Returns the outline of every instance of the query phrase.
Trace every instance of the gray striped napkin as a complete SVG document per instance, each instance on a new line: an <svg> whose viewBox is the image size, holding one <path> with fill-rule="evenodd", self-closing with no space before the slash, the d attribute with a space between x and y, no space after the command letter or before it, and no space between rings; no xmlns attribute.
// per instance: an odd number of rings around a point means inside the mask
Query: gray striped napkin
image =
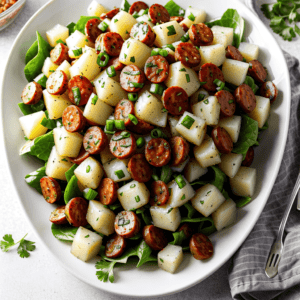
<svg viewBox="0 0 300 300"><path fill-rule="evenodd" d="M274 186L265 208L262 213L257 223L245 242L235 254L229 269L229 282L233 299L252 299L267 300L272 299L287 290L298 285L298 292L294 299L300 299L300 211L296 211L296 200L289 217L286 227L283 253L279 265L278 275L270 280L265 274L265 265L271 246L275 239L288 200L299 172L300 157L300 74L299 61L287 53L284 53L289 69L291 80L292 94L291 113L288 137L284 155L280 170ZM282 299L287 299L286 296Z"/></svg>

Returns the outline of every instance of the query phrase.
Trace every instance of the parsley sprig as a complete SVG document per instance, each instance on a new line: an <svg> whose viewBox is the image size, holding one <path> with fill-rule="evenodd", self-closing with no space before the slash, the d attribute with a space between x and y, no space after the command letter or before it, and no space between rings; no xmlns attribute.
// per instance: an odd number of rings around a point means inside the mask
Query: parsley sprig
<svg viewBox="0 0 300 300"><path fill-rule="evenodd" d="M17 252L21 258L26 258L30 256L30 253L27 251L32 251L36 248L34 244L36 242L28 241L30 240L25 240L25 238L27 235L27 234L19 241L18 242L14 242L14 239L13 239L11 234L7 234L3 236L3 240L0 241L0 247L3 252L8 252L9 249L14 246L18 244L19 244L18 249L17 247Z"/></svg>

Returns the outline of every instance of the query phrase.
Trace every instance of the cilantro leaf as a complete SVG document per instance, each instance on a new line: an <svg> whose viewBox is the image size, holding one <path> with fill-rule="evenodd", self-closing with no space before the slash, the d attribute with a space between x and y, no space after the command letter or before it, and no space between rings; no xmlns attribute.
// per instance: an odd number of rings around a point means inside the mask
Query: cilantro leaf
<svg viewBox="0 0 300 300"><path fill-rule="evenodd" d="M144 240L142 240L142 241L136 248L136 255L138 256L139 260L137 267L139 267L146 263L146 262L153 261L157 261L157 259L155 256L151 255L152 251L152 249L148 246Z"/></svg>
<svg viewBox="0 0 300 300"><path fill-rule="evenodd" d="M188 214L187 218L190 219L191 219L196 212L197 212L190 203L189 204L188 202L184 204L184 207L188 210Z"/></svg>
<svg viewBox="0 0 300 300"><path fill-rule="evenodd" d="M285 27L282 31L280 35L282 36L284 40L292 41L293 38L297 36L296 35L293 28L291 27L287 27L289 26Z"/></svg>
<svg viewBox="0 0 300 300"><path fill-rule="evenodd" d="M120 10L122 10L126 12L130 12L129 11L131 5L129 4L127 0L123 0L120 6Z"/></svg>
<svg viewBox="0 0 300 300"><path fill-rule="evenodd" d="M52 223L51 228L52 233L54 237L61 241L72 242L76 233L78 229L78 227L75 227L67 224L63 225L57 225Z"/></svg>
<svg viewBox="0 0 300 300"><path fill-rule="evenodd" d="M298 24L295 24L294 29L295 33L297 33L300 37L300 28L296 25Z"/></svg>
<svg viewBox="0 0 300 300"><path fill-rule="evenodd" d="M173 234L174 240L168 244L176 245L180 245L181 246L182 244L186 239L187 238L184 232L184 230L178 232L174 232Z"/></svg>
<svg viewBox="0 0 300 300"><path fill-rule="evenodd" d="M44 161L46 161L48 160L53 147L55 145L54 140L53 132L51 131L39 137L37 137L34 141L34 143L30 150L29 154L35 156Z"/></svg>
<svg viewBox="0 0 300 300"><path fill-rule="evenodd" d="M219 169L219 167L215 166L211 166L215 174L215 176L214 180L210 183L215 186L221 191L223 190L223 186L226 179L226 176L224 172Z"/></svg>
<svg viewBox="0 0 300 300"><path fill-rule="evenodd" d="M15 239L13 239L11 234L7 234L3 236L3 241L0 241L0 247L3 252L7 252L11 246L15 245L14 240Z"/></svg>
<svg viewBox="0 0 300 300"><path fill-rule="evenodd" d="M289 23L295 22L299 22L300 20L300 14L298 12L297 7L295 4L294 6L288 17Z"/></svg>
<svg viewBox="0 0 300 300"><path fill-rule="evenodd" d="M261 6L261 10L267 19L272 19L275 15L271 9L270 11L270 4L262 4Z"/></svg>
<svg viewBox="0 0 300 300"><path fill-rule="evenodd" d="M184 16L185 14L185 10L174 2L175 1L171 0L167 3L166 3L165 7L169 13L170 16Z"/></svg>
<svg viewBox="0 0 300 300"><path fill-rule="evenodd" d="M30 173L25 176L25 180L27 184L34 188L41 194L42 194L41 188L40 185L40 179L45 176L46 176L45 169L46 171L46 166L43 166L35 171Z"/></svg>
<svg viewBox="0 0 300 300"><path fill-rule="evenodd" d="M96 272L96 277L97 275L98 280L105 282L109 281L108 280L112 283L114 282L114 278L113 271L114 265L118 262L105 261L107 260L102 259L102 260L97 262L95 266L97 267L95 268L100 270Z"/></svg>

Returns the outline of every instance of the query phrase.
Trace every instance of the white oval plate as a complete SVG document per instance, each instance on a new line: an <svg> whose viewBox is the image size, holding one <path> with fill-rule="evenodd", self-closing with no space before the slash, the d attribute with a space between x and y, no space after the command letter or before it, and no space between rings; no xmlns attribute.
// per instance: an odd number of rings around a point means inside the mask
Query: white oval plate
<svg viewBox="0 0 300 300"><path fill-rule="evenodd" d="M290 103L290 84L287 66L281 50L268 30L258 18L245 6L237 0L223 0L195 1L196 6L206 10L208 14L207 20L219 17L229 8L235 8L246 21L246 34L250 41L260 46L260 53L259 60L269 69L269 78L274 81L280 91L279 98L272 107L268 130L263 134L264 139L255 153L254 167L256 167L258 175L256 193L252 202L244 208L238 210L238 222L233 226L211 237L215 248L214 256L209 260L204 262L193 259L190 255L186 255L182 264L176 274L170 274L161 270L155 266L145 266L137 269L134 264L115 269L115 284L99 282L96 276L95 261L84 263L70 254L70 244L60 242L53 237L50 228L49 216L54 207L44 201L42 197L25 183L24 176L42 166L33 158L19 156L19 149L25 143L18 119L22 115L17 105L19 101L22 90L26 83L23 73L25 53L35 39L36 29L44 36L46 31L58 23L65 25L72 21L77 21L81 15L86 15L86 10L90 1L56 0L50 2L40 9L27 23L17 38L12 48L4 74L2 85L2 122L7 159L13 183L19 196L19 200L36 233L50 251L62 264L66 269L85 282L100 289L120 295L135 296L153 296L164 295L179 292L198 283L213 273L230 258L250 233L265 205L277 175L282 158L288 131ZM110 8L120 5L120 0L102 0ZM187 2L183 0L175 0L182 7L187 8ZM162 0L162 5L168 1Z"/></svg>

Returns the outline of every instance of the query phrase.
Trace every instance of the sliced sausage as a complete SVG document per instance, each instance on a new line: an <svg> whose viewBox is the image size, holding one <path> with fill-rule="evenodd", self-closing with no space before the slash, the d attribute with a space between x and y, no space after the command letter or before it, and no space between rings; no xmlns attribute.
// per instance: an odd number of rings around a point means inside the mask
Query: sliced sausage
<svg viewBox="0 0 300 300"><path fill-rule="evenodd" d="M105 253L106 257L112 258L116 258L122 255L125 250L126 246L126 239L123 237L117 234L114 234L107 242L105 246Z"/></svg>
<svg viewBox="0 0 300 300"><path fill-rule="evenodd" d="M159 251L166 247L168 243L167 237L166 236L163 230L153 225L148 225L143 228L143 233L142 231L143 238L148 246L153 250L158 251Z"/></svg>
<svg viewBox="0 0 300 300"><path fill-rule="evenodd" d="M165 7L159 4L153 4L149 9L148 15L151 20L152 23L155 24L159 23L159 24L168 22L170 21L170 17L169 13Z"/></svg>
<svg viewBox="0 0 300 300"><path fill-rule="evenodd" d="M115 221L115 230L117 234L125 238L131 238L137 234L140 230L140 226L141 224L139 219L135 213L131 211L122 211L116 216Z"/></svg>
<svg viewBox="0 0 300 300"><path fill-rule="evenodd" d="M62 121L65 129L70 132L79 132L83 130L86 124L86 120L80 108L74 105L70 105L64 109L62 117Z"/></svg>
<svg viewBox="0 0 300 300"><path fill-rule="evenodd" d="M257 82L259 83L263 83L266 82L267 78L267 72L266 70L261 63L257 60L253 60L249 62L249 66L248 71L249 75Z"/></svg>
<svg viewBox="0 0 300 300"><path fill-rule="evenodd" d="M85 77L81 75L77 75L73 77L72 78L68 84L68 93L69 99L72 103L78 105L76 106L81 106L86 104L87 103L89 98L93 91L93 86L89 80ZM76 99L74 95L74 92L76 96L76 88L78 88L80 93L80 101L77 97Z"/></svg>
<svg viewBox="0 0 300 300"><path fill-rule="evenodd" d="M248 167L250 167L253 161L254 157L254 149L251 145L251 147L249 147L248 151L247 151L245 159L242 161L242 165Z"/></svg>
<svg viewBox="0 0 300 300"><path fill-rule="evenodd" d="M126 91L132 93L137 92L143 87L145 80L145 76L142 70L135 65L132 64L127 66L121 71L120 80L121 87Z"/></svg>
<svg viewBox="0 0 300 300"><path fill-rule="evenodd" d="M211 133L211 136L213 140L215 145L220 153L222 153L227 154L231 152L233 148L233 142L230 136L227 131L223 128L219 126L215 128L214 128Z"/></svg>
<svg viewBox="0 0 300 300"><path fill-rule="evenodd" d="M65 214L67 219L70 224L76 227L84 226L88 224L86 217L88 207L88 203L87 202L84 198L79 197L75 197L70 200L67 204L65 208Z"/></svg>
<svg viewBox="0 0 300 300"><path fill-rule="evenodd" d="M192 237L189 244L190 250L195 259L200 260L202 260L210 258L213 254L213 246L211 242L208 237L201 233L197 233L192 236Z"/></svg>
<svg viewBox="0 0 300 300"><path fill-rule="evenodd" d="M119 8L115 8L117 9L114 9L106 13L102 13L100 17L101 20L105 20L107 17L107 19L111 19L118 13L120 9Z"/></svg>
<svg viewBox="0 0 300 300"><path fill-rule="evenodd" d="M136 142L134 136L130 132L126 131L120 131L115 133L112 137L110 141L109 147L111 152L116 158L123 159L128 158L134 154L136 150Z"/></svg>
<svg viewBox="0 0 300 300"><path fill-rule="evenodd" d="M259 91L261 96L264 97L269 98L271 104L275 101L278 95L278 90L275 84L271 81L266 81L268 82L263 83Z"/></svg>
<svg viewBox="0 0 300 300"><path fill-rule="evenodd" d="M189 28L185 23L180 23L180 25L185 32L188 32Z"/></svg>
<svg viewBox="0 0 300 300"><path fill-rule="evenodd" d="M256 100L255 95L253 91L250 86L244 83L237 88L236 89L234 93L234 97L235 97L237 103L245 113L249 113L253 111L255 109L256 105Z"/></svg>
<svg viewBox="0 0 300 300"><path fill-rule="evenodd" d="M135 132L133 133L142 134L147 134L151 132L154 128L154 126L136 117L138 121L138 124L136 125L130 125L128 128L129 130Z"/></svg>
<svg viewBox="0 0 300 300"><path fill-rule="evenodd" d="M73 158L69 157L70 160L74 163L78 165L80 164L86 159L90 156L90 153L85 150L83 146L82 146L80 151L77 157Z"/></svg>
<svg viewBox="0 0 300 300"><path fill-rule="evenodd" d="M108 144L108 139L106 135L102 129L100 127L96 126L91 126L86 132L83 139L83 145L85 150L90 154L98 154L105 149L105 148Z"/></svg>
<svg viewBox="0 0 300 300"><path fill-rule="evenodd" d="M186 43L181 43L176 46L175 51L175 58L177 61L181 61L181 63L190 68L195 67L199 65L201 61L201 56L199 50L193 45L191 43L185 42Z"/></svg>
<svg viewBox="0 0 300 300"><path fill-rule="evenodd" d="M188 223L185 223L183 224L179 227L178 232L183 231L187 239L188 239L195 233L195 229L192 224Z"/></svg>
<svg viewBox="0 0 300 300"><path fill-rule="evenodd" d="M208 26L203 23L198 23L200 24L193 24L190 28L188 32L189 32L190 41L196 46L207 46L212 44L214 36L212 31Z"/></svg>
<svg viewBox="0 0 300 300"><path fill-rule="evenodd" d="M232 59L234 60L243 61L243 57L240 52L237 48L231 45L228 45L226 48L226 58Z"/></svg>
<svg viewBox="0 0 300 300"><path fill-rule="evenodd" d="M60 225L68 223L65 213L65 205L57 208L52 212L51 212L49 220L53 223L57 225Z"/></svg>
<svg viewBox="0 0 300 300"><path fill-rule="evenodd" d="M141 1L136 1L138 2L134 2L131 6L129 10L129 14L133 15L134 13L138 13L142 10L145 10L149 8L149 7L145 2Z"/></svg>
<svg viewBox="0 0 300 300"><path fill-rule="evenodd" d="M156 167L161 167L168 164L171 159L171 149L169 144L165 139L161 138L154 138L156 139L151 139L148 143L145 151L145 155L148 162L152 165Z"/></svg>
<svg viewBox="0 0 300 300"><path fill-rule="evenodd" d="M183 88L176 86L171 86L164 91L162 97L162 102L165 109L167 109L170 114L175 115L182 115L185 111L189 109L189 105L188 96L186 92Z"/></svg>
<svg viewBox="0 0 300 300"><path fill-rule="evenodd" d="M122 101L121 99L115 108L114 116L115 120L124 120L125 127L126 126L133 124L129 118L129 114L134 115L135 109L134 111L134 106L133 102L126 99L123 99Z"/></svg>
<svg viewBox="0 0 300 300"><path fill-rule="evenodd" d="M128 170L131 175L132 178L137 181L142 183L147 182L150 180L153 172L152 169L145 158L145 154L134 154L130 159L128 165Z"/></svg>
<svg viewBox="0 0 300 300"><path fill-rule="evenodd" d="M201 66L199 73L199 78L200 82L206 82L202 87L208 91L215 92L217 88L217 85L213 83L215 79L219 79L220 81L225 82L224 76L221 70L215 65L211 63L205 63L205 64Z"/></svg>
<svg viewBox="0 0 300 300"><path fill-rule="evenodd" d="M67 90L68 86L68 77L65 72L61 70L57 70L48 77L46 84L46 88L49 94L54 95L62 95Z"/></svg>
<svg viewBox="0 0 300 300"><path fill-rule="evenodd" d="M221 116L226 117L230 117L234 115L236 108L235 98L234 97L230 92L225 90L221 90L215 94L220 105L221 106L220 111Z"/></svg>
<svg viewBox="0 0 300 300"><path fill-rule="evenodd" d="M91 19L87 21L85 28L85 34L92 43L96 43L95 42L97 38L102 32L98 27L101 22L100 20L95 18L96 19Z"/></svg>
<svg viewBox="0 0 300 300"><path fill-rule="evenodd" d="M114 56L112 57L119 56L122 46L124 42L123 39L119 33L113 32L106 32L101 35L99 39L100 39L100 50L101 52L105 52L110 56ZM99 47L97 47L96 50L99 50Z"/></svg>
<svg viewBox="0 0 300 300"><path fill-rule="evenodd" d="M159 181L155 181L151 184L150 197L150 205L153 206L161 206L167 203L170 197L168 188L165 182L158 180Z"/></svg>
<svg viewBox="0 0 300 300"><path fill-rule="evenodd" d="M156 35L152 30L150 26L150 25L145 22L139 22L132 26L130 33L130 37L138 40L150 47L152 47L154 43L156 36Z"/></svg>
<svg viewBox="0 0 300 300"><path fill-rule="evenodd" d="M21 96L21 98L24 104L30 105L38 103L41 100L43 92L42 86L38 83L33 81L33 82L28 83L23 90Z"/></svg>
<svg viewBox="0 0 300 300"><path fill-rule="evenodd" d="M59 183L53 178L47 176L40 178L40 186L44 197L47 202L52 204L53 203L59 201L62 195L61 189Z"/></svg>
<svg viewBox="0 0 300 300"><path fill-rule="evenodd" d="M184 162L188 157L189 151L190 150L189 143L182 138L183 137L176 136L174 137L172 137L169 141L171 149L172 157L170 163L171 166L177 166Z"/></svg>
<svg viewBox="0 0 300 300"><path fill-rule="evenodd" d="M170 19L170 21L175 21L179 23L184 20L184 17L180 16L171 16Z"/></svg>
<svg viewBox="0 0 300 300"><path fill-rule="evenodd" d="M111 66L115 66L114 67L116 71L121 71L125 66L124 64L120 62L119 57L112 57L114 58L110 58L106 67L104 68L107 68Z"/></svg>
<svg viewBox="0 0 300 300"><path fill-rule="evenodd" d="M62 43L58 43L50 52L50 58L53 63L57 65L60 65L64 60L70 61L70 58L68 53L69 49L67 46Z"/></svg>
<svg viewBox="0 0 300 300"><path fill-rule="evenodd" d="M166 58L160 55L156 55L154 56L150 56L147 60L145 64L145 68L144 69L147 79L153 83L161 83L165 81L168 77L169 71L169 64Z"/></svg>
<svg viewBox="0 0 300 300"><path fill-rule="evenodd" d="M104 178L101 182L99 187L98 188L99 199L102 204L105 205L110 205L114 203L117 199L117 193L118 187L119 189L118 183L114 182L112 179L108 178Z"/></svg>

